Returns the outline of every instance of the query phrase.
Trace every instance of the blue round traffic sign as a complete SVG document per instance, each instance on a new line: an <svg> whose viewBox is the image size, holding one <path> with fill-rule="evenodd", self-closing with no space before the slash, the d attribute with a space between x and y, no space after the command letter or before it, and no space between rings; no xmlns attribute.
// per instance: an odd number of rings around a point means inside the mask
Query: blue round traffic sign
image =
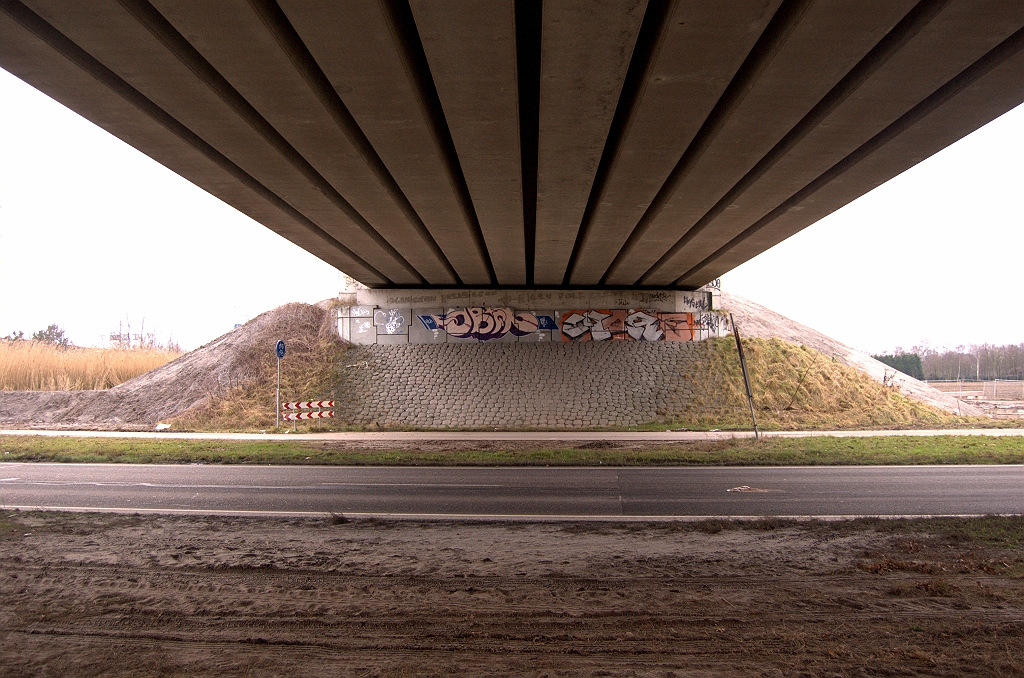
<svg viewBox="0 0 1024 678"><path fill-rule="evenodd" d="M284 340L279 340L276 345L276 354L279 359L283 358L285 355L285 351L286 349Z"/></svg>

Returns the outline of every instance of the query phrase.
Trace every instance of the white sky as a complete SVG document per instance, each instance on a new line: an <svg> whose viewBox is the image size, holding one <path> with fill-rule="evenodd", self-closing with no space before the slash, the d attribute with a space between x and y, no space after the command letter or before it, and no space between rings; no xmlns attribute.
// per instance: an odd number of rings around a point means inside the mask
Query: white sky
<svg viewBox="0 0 1024 678"><path fill-rule="evenodd" d="M77 345L97 345L127 320L136 333L141 322L163 342L169 337L191 350L265 310L290 301L314 302L337 294L341 282L338 272L0 69L0 337L18 329L28 334L56 321ZM856 347L876 352L927 341L934 345L1024 343L1024 105L723 277L723 286Z"/></svg>

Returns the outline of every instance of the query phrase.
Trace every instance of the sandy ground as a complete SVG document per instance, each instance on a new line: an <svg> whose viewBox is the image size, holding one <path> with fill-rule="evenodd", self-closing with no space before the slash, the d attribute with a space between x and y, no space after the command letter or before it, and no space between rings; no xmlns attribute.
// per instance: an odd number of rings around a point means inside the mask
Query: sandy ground
<svg viewBox="0 0 1024 678"><path fill-rule="evenodd" d="M881 532L847 523L807 524L768 522L743 528L715 523L640 525L590 524L489 524L347 521L343 518L289 520L7 512L0 517L0 676L341 675L705 676L1024 675L1024 552L933 535Z"/></svg>

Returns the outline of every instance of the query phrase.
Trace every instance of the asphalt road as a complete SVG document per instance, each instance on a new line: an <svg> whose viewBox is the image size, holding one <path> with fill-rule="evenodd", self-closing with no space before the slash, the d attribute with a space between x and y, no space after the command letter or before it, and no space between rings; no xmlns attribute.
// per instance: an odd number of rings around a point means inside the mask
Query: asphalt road
<svg viewBox="0 0 1024 678"><path fill-rule="evenodd" d="M314 467L4 463L0 465L0 505L4 508L51 508L206 513L326 514L457 517L577 517L600 518L755 516L953 515L1024 512L1024 466L802 467L696 468L576 468L520 467L516 468Z"/></svg>

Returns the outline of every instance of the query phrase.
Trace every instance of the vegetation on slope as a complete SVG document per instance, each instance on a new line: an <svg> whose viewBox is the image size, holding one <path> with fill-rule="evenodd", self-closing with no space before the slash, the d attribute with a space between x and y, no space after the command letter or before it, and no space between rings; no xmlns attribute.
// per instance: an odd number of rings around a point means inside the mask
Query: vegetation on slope
<svg viewBox="0 0 1024 678"><path fill-rule="evenodd" d="M857 369L845 366L811 349L775 339L749 339L744 342L759 424L765 429L941 428L978 424L983 422L948 414L901 396L897 385L881 385ZM249 378L174 420L175 430L266 430L274 428L276 361L272 348L277 339L285 339L288 349L281 366L281 400L341 399L351 396L344 382L345 365L358 359L358 350L339 340L334 332L332 313L320 307L293 303L246 345L238 360ZM750 419L738 358L732 338L708 341L705 359L689 375L696 395L677 412L663 412L662 422L652 422L653 428L682 427L697 429L749 429ZM314 430L347 428L344 420L325 420L312 424Z"/></svg>
<svg viewBox="0 0 1024 678"><path fill-rule="evenodd" d="M744 339L744 347L759 426L768 429L940 428L974 423L967 419L946 413L901 396L898 384L882 385L859 370L842 364L811 349L776 339ZM751 428L750 415L736 346L732 338L709 340L707 359L699 368L700 372L692 375L698 395L678 413L665 413L666 419L673 423L691 428Z"/></svg>
<svg viewBox="0 0 1024 678"><path fill-rule="evenodd" d="M203 406L191 409L174 420L174 428L193 430L262 430L274 428L277 361L273 348L278 340L286 341L286 356L281 362L281 402L304 400L333 399L338 395L338 366L343 365L348 346L338 338L334 329L332 313L319 306L295 303L276 310L268 323L242 345L236 359L237 371L246 375L246 379L219 394L213 394Z"/></svg>

